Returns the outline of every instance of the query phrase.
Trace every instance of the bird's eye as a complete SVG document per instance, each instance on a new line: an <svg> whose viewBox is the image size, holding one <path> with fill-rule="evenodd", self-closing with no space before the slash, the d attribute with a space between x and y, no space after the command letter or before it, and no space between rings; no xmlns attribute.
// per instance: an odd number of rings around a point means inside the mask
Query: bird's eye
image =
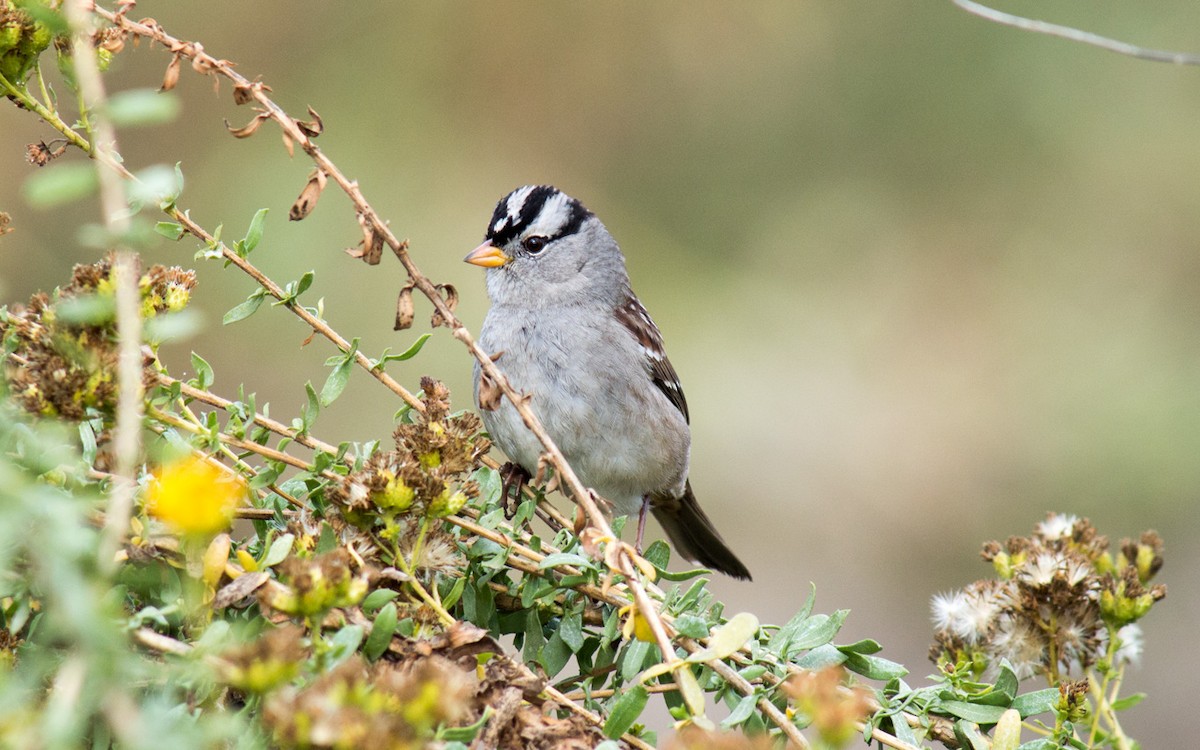
<svg viewBox="0 0 1200 750"><path fill-rule="evenodd" d="M524 239L522 243L523 248L530 254L537 254L544 250L548 243L548 238L534 235Z"/></svg>

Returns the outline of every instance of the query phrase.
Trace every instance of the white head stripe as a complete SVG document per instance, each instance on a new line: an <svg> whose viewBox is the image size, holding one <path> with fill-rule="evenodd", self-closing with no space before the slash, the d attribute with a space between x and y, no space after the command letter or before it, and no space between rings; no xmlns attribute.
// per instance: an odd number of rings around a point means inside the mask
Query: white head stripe
<svg viewBox="0 0 1200 750"><path fill-rule="evenodd" d="M518 218L526 200L536 186L529 185L518 189L511 193L507 201L507 213L510 219L515 222Z"/></svg>
<svg viewBox="0 0 1200 750"><path fill-rule="evenodd" d="M564 193L556 192L546 200L538 214L530 224L525 233L527 236L538 235L549 237L554 237L564 228L569 221L572 215L570 200Z"/></svg>

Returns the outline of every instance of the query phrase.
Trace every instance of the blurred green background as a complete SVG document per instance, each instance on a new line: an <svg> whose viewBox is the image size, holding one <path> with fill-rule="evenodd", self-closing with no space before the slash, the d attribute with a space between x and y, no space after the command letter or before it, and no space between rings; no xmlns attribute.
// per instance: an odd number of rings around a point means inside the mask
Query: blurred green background
<svg viewBox="0 0 1200 750"><path fill-rule="evenodd" d="M516 185L550 181L582 200L603 219L625 250L636 289L661 328L690 400L694 433L692 481L705 507L757 576L749 586L720 579L713 586L732 606L778 623L791 615L815 581L819 610L853 609L840 642L874 636L920 680L928 671L928 597L990 573L977 554L983 540L1028 533L1050 508L1090 517L1114 539L1156 527L1166 537L1168 599L1145 620L1146 654L1124 692L1148 691L1152 698L1127 715L1125 727L1148 747L1178 746L1192 729L1184 709L1200 663L1191 642L1199 615L1200 491L1200 70L1159 65L985 23L943 2L405 3L143 2L134 10L271 84L277 101L299 116L310 103L326 120L320 146L355 180L432 278L460 288L462 318L476 331L487 308L481 272L460 260L481 238L495 201ZM328 320L370 354L404 349L422 329L390 331L402 271L389 253L375 269L345 258L359 236L347 199L331 187L308 220L289 224L286 214L312 167L302 156L289 162L273 125L242 142L227 136L222 118L241 126L252 114L185 68L178 90L185 114L172 126L122 131L120 147L132 168L180 160L188 182L180 204L203 224L240 237L257 207L272 210L255 261L280 282L316 269L310 304L323 295ZM286 422L299 411L305 380L323 383L329 349L289 315L261 313L225 331L220 316L254 289L249 279L202 262L196 300L206 331L167 352L178 374L194 348L217 368L217 390L232 396L242 382ZM53 134L8 104L0 107L0 208L13 214L15 232L0 240L0 283L9 302L65 280L72 264L96 257L76 242L78 226L98 216L94 202L55 212L28 209L18 191L29 173L22 145ZM1151 46L1200 50L1200 3L1057 2L1003 5ZM346 395L322 415L316 431L328 440L385 438L399 401L360 372ZM470 360L443 329L417 359L392 369L413 390L424 372L447 380L462 407L469 405ZM169 57L144 45L118 55L108 80L112 88L158 86ZM188 241L148 251L147 261L191 264L194 245Z"/></svg>

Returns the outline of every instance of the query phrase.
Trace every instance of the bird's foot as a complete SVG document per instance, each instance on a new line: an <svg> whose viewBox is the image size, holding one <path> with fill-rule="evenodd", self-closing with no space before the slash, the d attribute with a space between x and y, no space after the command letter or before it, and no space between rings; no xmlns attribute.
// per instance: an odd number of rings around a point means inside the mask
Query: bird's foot
<svg viewBox="0 0 1200 750"><path fill-rule="evenodd" d="M514 517L519 503L522 489L528 482L531 477L530 473L518 464L511 462L507 462L500 467L499 471L502 483L501 503L506 519L510 520Z"/></svg>

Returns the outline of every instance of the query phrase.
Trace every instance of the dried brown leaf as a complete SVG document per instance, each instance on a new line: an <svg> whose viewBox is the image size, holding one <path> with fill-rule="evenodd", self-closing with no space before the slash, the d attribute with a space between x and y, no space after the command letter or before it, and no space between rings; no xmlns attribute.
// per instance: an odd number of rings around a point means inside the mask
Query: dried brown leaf
<svg viewBox="0 0 1200 750"><path fill-rule="evenodd" d="M497 384L488 373L485 371L481 373L478 392L478 404L480 409L484 411L494 411L499 407L503 397L502 391Z"/></svg>
<svg viewBox="0 0 1200 750"><path fill-rule="evenodd" d="M394 330L406 330L412 327L415 316L415 309L413 301L413 286L410 282L402 288L398 296L396 317L394 325Z"/></svg>
<svg viewBox="0 0 1200 750"><path fill-rule="evenodd" d="M198 42L193 42L189 45L192 59L191 66L198 73L203 74L207 74L212 71L214 67L203 54L204 49L202 44Z"/></svg>
<svg viewBox="0 0 1200 750"><path fill-rule="evenodd" d="M317 112L310 106L307 109L308 113L312 119L311 121L304 121L296 120L295 122L298 128L306 135L312 138L318 137L323 131L323 121Z"/></svg>
<svg viewBox="0 0 1200 750"><path fill-rule="evenodd" d="M456 308L459 297L457 290L452 284L439 284L434 287L444 295L444 300L447 307L452 314ZM435 328L439 327L448 323L448 320L444 317L440 311L435 308L435 310L431 318L431 326Z"/></svg>
<svg viewBox="0 0 1200 750"><path fill-rule="evenodd" d="M265 112L259 112L248 124L240 128L233 128L226 119L225 124L231 135L237 138L246 138L252 136L259 128L265 120L269 119L270 115Z"/></svg>
<svg viewBox="0 0 1200 750"><path fill-rule="evenodd" d="M286 149L290 157L294 158L294 141L290 135L285 131L281 131L282 139Z"/></svg>
<svg viewBox="0 0 1200 750"><path fill-rule="evenodd" d="M250 83L243 84L239 83L234 86L233 96L236 105L242 105L253 100L253 90Z"/></svg>
<svg viewBox="0 0 1200 750"><path fill-rule="evenodd" d="M181 67L181 54L175 53L167 67L160 91L169 91L175 88L179 79Z"/></svg>
<svg viewBox="0 0 1200 750"><path fill-rule="evenodd" d="M369 244L365 249L363 257L364 262L370 265L376 265L380 262L384 245L384 240L382 236L377 233L373 233Z"/></svg>
<svg viewBox="0 0 1200 750"><path fill-rule="evenodd" d="M253 572L242 575L218 591L212 603L213 610L219 610L228 607L246 598L270 580L270 574L263 572Z"/></svg>
<svg viewBox="0 0 1200 750"><path fill-rule="evenodd" d="M307 217L315 207L320 196L326 184L326 177L323 171L317 168L311 176L302 191L292 206L289 213L289 220L298 221Z"/></svg>

